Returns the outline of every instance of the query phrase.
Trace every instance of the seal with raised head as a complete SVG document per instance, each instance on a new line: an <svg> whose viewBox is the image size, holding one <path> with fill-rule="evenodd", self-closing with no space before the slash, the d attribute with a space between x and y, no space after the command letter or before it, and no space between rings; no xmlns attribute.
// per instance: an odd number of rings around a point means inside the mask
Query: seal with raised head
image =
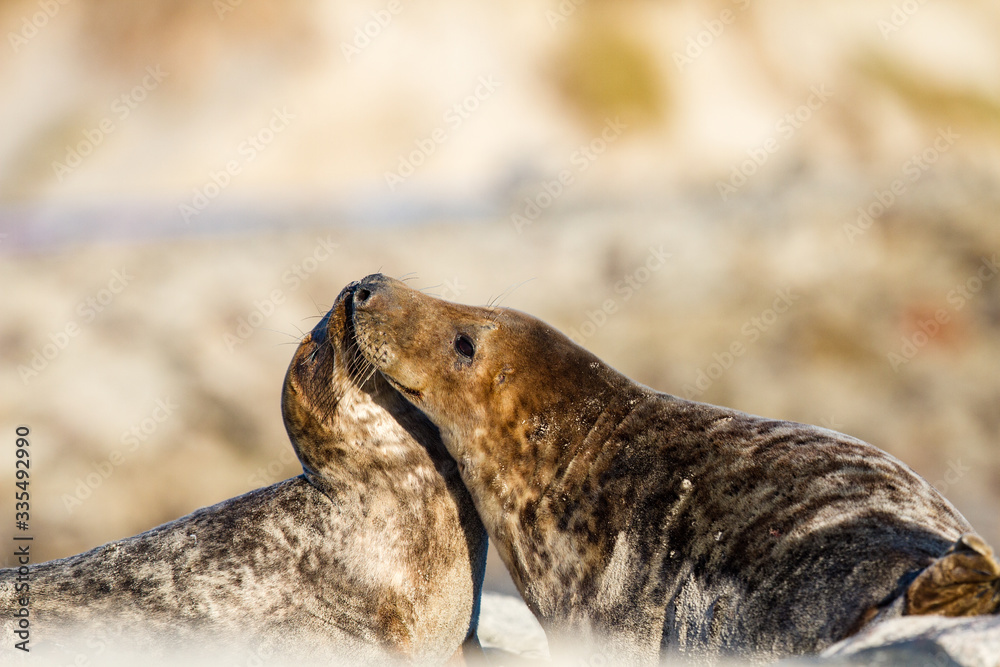
<svg viewBox="0 0 1000 667"><path fill-rule="evenodd" d="M996 592L996 576L974 574L978 566L992 561L988 549L967 535L971 525L927 482L894 457L857 439L819 427L763 418L654 391L627 378L543 322L511 309L473 307L433 299L379 273L361 280L354 293L354 321L359 348L392 384L435 422L517 587L552 639L605 652L605 660L651 665L664 653L682 653L708 662L729 654L759 660L818 651L879 617L930 608L960 581L967 583L966 596ZM905 595L915 577L919 601Z"/></svg>
<svg viewBox="0 0 1000 667"><path fill-rule="evenodd" d="M15 569L0 570L0 609L5 649L12 650L18 641L16 611L28 608L32 657L47 645L56 656L92 655L108 648L150 656L190 652L257 659L257 664L279 662L338 664L460 664L465 653L479 649L475 634L488 539L457 470L432 423L385 382L358 356L351 329L352 286L347 286L323 320L300 342L285 378L281 407L286 427L305 474L208 507L144 533L74 556L29 567L26 576Z"/></svg>

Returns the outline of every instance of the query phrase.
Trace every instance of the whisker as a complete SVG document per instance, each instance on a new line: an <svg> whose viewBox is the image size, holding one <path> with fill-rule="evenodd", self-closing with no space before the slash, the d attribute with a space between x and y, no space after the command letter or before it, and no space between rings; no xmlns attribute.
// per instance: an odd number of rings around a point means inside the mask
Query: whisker
<svg viewBox="0 0 1000 667"><path fill-rule="evenodd" d="M309 295L310 299L313 303L316 308L318 313L320 313L320 317L328 311L329 307L325 308L321 307L316 301L314 297L310 293Z"/></svg>
<svg viewBox="0 0 1000 667"><path fill-rule="evenodd" d="M362 378L366 371L364 367L364 363L366 360L362 357L355 356L354 358L350 360L347 368L348 370L348 377L351 384L356 387L360 387L363 386Z"/></svg>
<svg viewBox="0 0 1000 667"><path fill-rule="evenodd" d="M374 376L378 371L374 364L369 363L370 369L369 373L368 373L363 381L360 386L363 386L369 382Z"/></svg>
<svg viewBox="0 0 1000 667"><path fill-rule="evenodd" d="M508 286L505 290L495 297L490 300L486 307L488 308L499 307L500 303L511 295L511 294L522 286L536 279L536 277L532 277L521 282Z"/></svg>
<svg viewBox="0 0 1000 667"><path fill-rule="evenodd" d="M323 318L325 315L325 311L324 313L316 315L312 315L303 317L300 321L311 320L319 320Z"/></svg>
<svg viewBox="0 0 1000 667"><path fill-rule="evenodd" d="M368 357L364 355L355 347L357 353L356 358L359 363L356 364L357 373L357 386L361 387L368 383L378 370L376 366Z"/></svg>
<svg viewBox="0 0 1000 667"><path fill-rule="evenodd" d="M355 386L359 387L363 386L369 377L363 377L368 374L368 370L372 365L370 361L361 353L357 346L356 342L353 342L346 352L348 356L346 365L350 382Z"/></svg>
<svg viewBox="0 0 1000 667"><path fill-rule="evenodd" d="M359 387L363 386L362 376L367 372L365 367L367 360L362 357L355 356L349 367L349 379L352 385Z"/></svg>
<svg viewBox="0 0 1000 667"><path fill-rule="evenodd" d="M503 292L489 300L485 307L489 314L487 319L492 323L496 324L501 310L500 303L509 297L515 291L522 286L537 278L533 277L507 287Z"/></svg>
<svg viewBox="0 0 1000 667"><path fill-rule="evenodd" d="M286 336L293 338L297 345L305 334L300 332L301 336L296 336L288 332L270 328L261 328L262 331L268 331Z"/></svg>
<svg viewBox="0 0 1000 667"><path fill-rule="evenodd" d="M439 283L434 285L418 288L417 291L433 296L437 296L437 295L429 292L428 290L436 289L444 286L444 283Z"/></svg>

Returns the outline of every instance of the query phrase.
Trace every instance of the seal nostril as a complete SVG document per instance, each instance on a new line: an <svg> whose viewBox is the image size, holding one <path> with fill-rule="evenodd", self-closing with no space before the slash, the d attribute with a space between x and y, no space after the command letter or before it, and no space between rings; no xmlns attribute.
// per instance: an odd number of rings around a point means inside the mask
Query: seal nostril
<svg viewBox="0 0 1000 667"><path fill-rule="evenodd" d="M371 295L370 290L360 287L354 292L354 299L356 303L363 303L368 300Z"/></svg>

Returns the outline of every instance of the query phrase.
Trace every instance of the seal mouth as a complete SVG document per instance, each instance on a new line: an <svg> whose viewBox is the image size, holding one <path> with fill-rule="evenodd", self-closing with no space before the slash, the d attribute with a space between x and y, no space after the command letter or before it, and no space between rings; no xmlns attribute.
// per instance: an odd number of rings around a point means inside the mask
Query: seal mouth
<svg viewBox="0 0 1000 667"><path fill-rule="evenodd" d="M357 281L344 288L345 306L345 337L349 337L355 348L366 361L378 370L378 374L394 389L410 399L415 400L423 399L423 392L402 384L382 370L374 350L371 349L370 336L359 336L357 328L357 313L355 301L356 294L360 293L361 298L367 299L370 294L369 290L361 285L362 281Z"/></svg>
<svg viewBox="0 0 1000 667"><path fill-rule="evenodd" d="M407 387L401 384L391 377L380 371L380 375L396 390L413 399L420 399L424 396L421 391Z"/></svg>

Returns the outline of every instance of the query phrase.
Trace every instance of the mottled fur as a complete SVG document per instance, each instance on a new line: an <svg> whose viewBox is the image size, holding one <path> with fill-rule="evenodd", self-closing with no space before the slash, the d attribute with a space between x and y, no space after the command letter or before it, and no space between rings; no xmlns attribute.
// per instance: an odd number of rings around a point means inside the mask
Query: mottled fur
<svg viewBox="0 0 1000 667"><path fill-rule="evenodd" d="M109 646L150 656L206 648L231 658L284 659L310 662L440 664L455 655L460 663L463 647L476 649L475 631L486 553L486 536L452 460L442 446L436 428L377 375L359 366L349 325L350 286L327 315L299 345L286 376L282 406L287 430L306 474L209 507L139 535L71 557L30 567L31 648L63 651L70 663L77 650L91 656ZM0 615L3 619L3 649L13 648L11 615L19 595L14 593L16 570L0 570Z"/></svg>
<svg viewBox="0 0 1000 667"><path fill-rule="evenodd" d="M663 651L711 660L729 653L760 660L817 651L857 630L902 593L911 579L971 528L953 506L903 463L867 443L823 428L758 417L657 392L631 381L544 323L517 311L456 305L425 296L379 274L362 280L356 291L354 319L359 347L394 385L439 426L444 443L457 461L488 531L529 606L552 636L601 652L626 664L655 662Z"/></svg>

